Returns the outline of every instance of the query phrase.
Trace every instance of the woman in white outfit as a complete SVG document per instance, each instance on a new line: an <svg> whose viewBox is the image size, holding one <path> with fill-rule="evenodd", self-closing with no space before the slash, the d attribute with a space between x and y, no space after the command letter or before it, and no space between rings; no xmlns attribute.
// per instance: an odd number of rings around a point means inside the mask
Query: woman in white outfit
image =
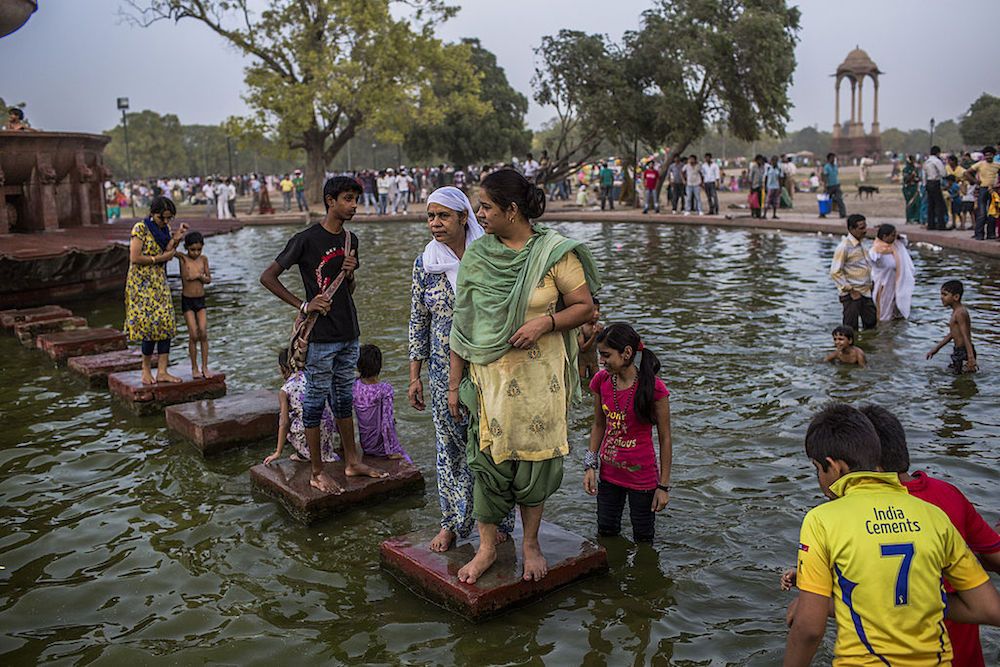
<svg viewBox="0 0 1000 667"><path fill-rule="evenodd" d="M873 292L872 296L876 305L879 322L885 322L897 318L908 318L915 284L914 265L907 249L907 240L905 236L898 234L896 228L890 224L879 225L876 239L867 254L872 267Z"/></svg>

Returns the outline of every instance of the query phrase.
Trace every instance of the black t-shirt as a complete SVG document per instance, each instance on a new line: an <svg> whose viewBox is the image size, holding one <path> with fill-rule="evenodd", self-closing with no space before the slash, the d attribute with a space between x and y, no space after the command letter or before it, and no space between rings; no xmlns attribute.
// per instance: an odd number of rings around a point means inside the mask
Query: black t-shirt
<svg viewBox="0 0 1000 667"><path fill-rule="evenodd" d="M302 278L307 300L311 300L336 278L342 267L344 259L345 231L333 235L320 224L315 224L291 238L282 252L274 260L286 270L297 264ZM327 315L318 317L311 334L310 341L321 343L350 341L360 336L357 313L346 279L333 296L331 308ZM359 257L357 236L351 232L351 249L355 257Z"/></svg>

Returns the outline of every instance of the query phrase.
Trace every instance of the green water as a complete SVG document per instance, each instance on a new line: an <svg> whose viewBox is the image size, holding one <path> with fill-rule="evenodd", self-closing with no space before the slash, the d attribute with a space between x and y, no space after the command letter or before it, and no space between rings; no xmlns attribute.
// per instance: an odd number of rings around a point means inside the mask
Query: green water
<svg viewBox="0 0 1000 667"><path fill-rule="evenodd" d="M138 419L112 406L109 397L9 337L0 337L0 655L4 665L51 661L66 664L578 664L775 665L784 647L784 608L791 597L778 591L778 572L794 562L800 518L822 498L800 445L809 416L826 400L875 400L896 411L907 429L914 465L955 482L996 523L1000 383L995 352L1000 327L998 263L943 251L914 250L918 286L911 319L864 338L870 369L842 369L819 363L841 311L826 271L837 239L803 235L624 224L563 224L556 227L591 244L604 273L603 309L609 320L631 321L664 363L662 376L673 393L674 490L669 508L658 520L656 550L636 548L622 539L608 541L611 574L582 582L478 627L421 600L379 570L376 546L387 537L437 523L431 417L405 405L410 266L427 238L423 224L359 224L362 260L357 299L364 341L377 343L385 355L385 377L396 386L400 438L429 480L426 494L344 514L308 529L292 523L276 505L251 498L247 470L271 451L271 442L208 460L167 432L162 417ZM208 290L213 368L227 372L230 393L280 386L274 359L293 314L259 286L257 276L297 228L250 228L206 242L215 280ZM944 333L948 314L937 301L938 284L955 276L966 281L982 373L955 379L944 371L947 353L928 363L923 355ZM591 537L597 533L594 500L581 491L581 452L589 432L588 407L573 411L565 483L546 511L554 522ZM120 326L124 307L117 297L70 304L93 323ZM988 663L1000 650L998 631L983 631ZM186 363L186 346L178 345L175 360ZM821 649L828 663L832 629ZM285 276L299 294L298 277Z"/></svg>

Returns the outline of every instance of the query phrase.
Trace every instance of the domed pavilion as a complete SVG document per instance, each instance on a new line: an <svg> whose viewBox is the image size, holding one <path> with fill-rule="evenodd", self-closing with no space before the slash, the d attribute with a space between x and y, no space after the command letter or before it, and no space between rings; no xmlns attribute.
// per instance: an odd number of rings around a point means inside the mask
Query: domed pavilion
<svg viewBox="0 0 1000 667"><path fill-rule="evenodd" d="M835 79L835 119L832 137L832 150L840 156L853 157L871 156L881 152L881 143L878 116L879 75L883 74L867 52L856 46L837 68L836 72L832 75ZM873 112L870 132L866 133L863 118L863 91L865 78L870 78L873 86ZM840 98L841 82L846 79L850 81L851 91L851 102L850 119L842 124L840 113Z"/></svg>

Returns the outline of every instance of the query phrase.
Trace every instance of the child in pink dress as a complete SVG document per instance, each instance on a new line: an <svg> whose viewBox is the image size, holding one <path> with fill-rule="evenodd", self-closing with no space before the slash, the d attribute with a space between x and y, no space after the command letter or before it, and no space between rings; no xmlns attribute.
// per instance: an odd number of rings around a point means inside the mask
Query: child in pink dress
<svg viewBox="0 0 1000 667"><path fill-rule="evenodd" d="M668 390L657 376L661 365L655 355L645 347L636 331L627 324L615 323L602 330L597 338L598 356L604 368L593 377L589 386L594 396L595 418L585 459L584 489L588 494L597 496L598 532L603 536L619 535L624 507L628 501L634 541L653 542L656 512L663 511L669 500L672 452ZM652 436L653 426L657 428L660 464L658 469Z"/></svg>
<svg viewBox="0 0 1000 667"><path fill-rule="evenodd" d="M360 377L355 381L353 402L362 450L365 455L394 459L404 458L408 463L412 461L401 445L396 430L393 406L394 391L389 383L379 381L382 363L382 353L376 345L367 344L361 346L357 366Z"/></svg>

